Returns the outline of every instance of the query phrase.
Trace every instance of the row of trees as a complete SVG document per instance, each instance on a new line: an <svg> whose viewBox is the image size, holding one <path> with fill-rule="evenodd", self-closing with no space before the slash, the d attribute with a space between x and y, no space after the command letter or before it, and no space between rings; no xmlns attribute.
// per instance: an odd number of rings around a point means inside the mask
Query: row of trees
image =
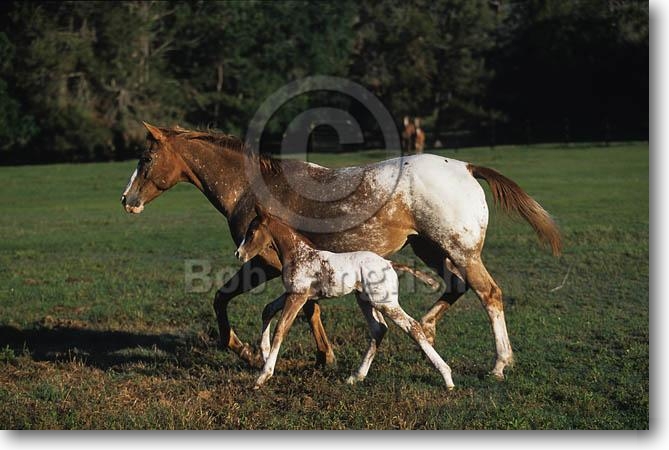
<svg viewBox="0 0 669 450"><path fill-rule="evenodd" d="M648 130L648 3L613 0L530 0L518 3L486 0L383 0L356 2L186 2L165 1L4 3L0 8L0 150L3 162L35 162L121 159L133 156L145 137L139 121L211 127L242 135L250 118L268 95L292 80L316 74L345 77L359 83L375 93L399 122L404 115L421 116L432 141L462 130L502 142L523 142L527 137L527 124L534 124L533 140L556 139L539 124L551 124L550 130L572 127L577 138L579 125L585 140L601 129L621 138L646 138ZM313 96L304 102L322 103L323 97ZM275 123L270 132L279 133L284 123Z"/></svg>

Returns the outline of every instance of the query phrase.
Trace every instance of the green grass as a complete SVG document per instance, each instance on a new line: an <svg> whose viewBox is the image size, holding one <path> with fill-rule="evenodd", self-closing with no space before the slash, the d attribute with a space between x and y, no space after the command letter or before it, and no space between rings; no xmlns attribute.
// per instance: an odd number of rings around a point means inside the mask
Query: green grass
<svg viewBox="0 0 669 450"><path fill-rule="evenodd" d="M209 260L216 270L237 267L225 219L191 186L179 185L148 206L143 214L134 217L123 213L118 200L135 162L0 168L0 416L0 428L226 428L337 429L341 428L538 429L647 429L649 425L649 162L647 143L596 147L530 147L443 151L438 153L495 168L516 181L555 216L565 236L565 254L557 259L541 248L529 226L492 211L484 255L485 264L503 289L509 331L517 362L503 383L485 376L494 360L491 331L477 298L469 292L440 321L436 348L452 367L456 391L446 392L441 378L408 337L392 326L364 384L348 387L343 380L356 367L366 346L366 327L352 297L322 302L326 329L335 347L337 366L324 369L313 368L314 346L306 321L298 320L285 341L274 378L259 393L250 389L256 374L229 352L218 350L212 293L185 293L184 261L192 258ZM257 343L262 306L281 291L276 279L263 292L239 297L230 307L232 323L243 340ZM409 313L418 319L435 299L424 288L413 294L405 291L400 299ZM316 156L316 162L337 166L380 159L381 152ZM409 262L413 254L404 250L395 259ZM553 291L569 272L563 288Z"/></svg>

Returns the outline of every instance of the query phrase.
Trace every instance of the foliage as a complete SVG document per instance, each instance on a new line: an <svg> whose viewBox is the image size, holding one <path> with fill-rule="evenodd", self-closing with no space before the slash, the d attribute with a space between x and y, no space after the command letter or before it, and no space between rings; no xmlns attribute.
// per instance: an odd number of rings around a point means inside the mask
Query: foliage
<svg viewBox="0 0 669 450"><path fill-rule="evenodd" d="M0 138L3 163L127 159L143 145L142 120L165 125L212 127L242 135L255 111L270 94L291 81L316 74L345 77L362 84L381 99L399 124L404 114L423 117L429 143L448 133L465 133L485 142L499 123L498 141L521 142L528 140L520 131L532 125L536 140L576 139L648 138L648 9L644 3L595 0L504 2L482 0L348 1L335 4L301 1L274 2L200 1L130 1L118 2L7 2L0 5ZM369 130L364 111L353 100L310 95L287 103L267 126L273 139L281 137L287 123L308 106L332 103L349 110Z"/></svg>
<svg viewBox="0 0 669 450"><path fill-rule="evenodd" d="M507 20L510 30L502 38L501 52L495 57L500 70L493 84L491 103L519 125L534 122L535 133L548 140L581 140L593 134L603 140L611 140L611 134L647 136L649 101L649 32L648 2L587 0L575 2L531 0L514 9ZM522 95L518 95L518 86L523 86ZM515 142L526 140L516 135Z"/></svg>

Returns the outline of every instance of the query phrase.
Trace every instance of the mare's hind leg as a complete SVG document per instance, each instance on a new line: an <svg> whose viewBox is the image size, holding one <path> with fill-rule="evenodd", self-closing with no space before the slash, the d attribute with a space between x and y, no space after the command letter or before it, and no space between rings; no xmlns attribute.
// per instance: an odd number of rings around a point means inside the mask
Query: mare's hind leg
<svg viewBox="0 0 669 450"><path fill-rule="evenodd" d="M375 309L373 309L368 297L363 294L357 293L356 298L358 304L366 320L370 334L369 346L357 371L346 380L349 385L365 379L375 355L380 344L387 331L387 325L382 315Z"/></svg>
<svg viewBox="0 0 669 450"><path fill-rule="evenodd" d="M436 271L445 282L446 286L446 290L425 315L421 318L421 324L425 334L430 344L434 345L436 333L436 325L448 309L466 292L467 288L466 284L449 269L450 264L444 251L436 243L417 237L410 239L410 244L415 254L429 267Z"/></svg>
<svg viewBox="0 0 669 450"><path fill-rule="evenodd" d="M504 314L502 292L488 272L479 257L468 262L466 275L468 283L477 294L482 304L488 315L495 341L496 355L496 361L491 374L500 379L504 378L504 368L508 365L513 364L513 354L507 331Z"/></svg>
<svg viewBox="0 0 669 450"><path fill-rule="evenodd" d="M321 320L320 307L317 301L311 300L304 305L303 310L308 319L312 333L318 349L316 359L316 366L334 365L336 361L332 346L329 341L325 331Z"/></svg>

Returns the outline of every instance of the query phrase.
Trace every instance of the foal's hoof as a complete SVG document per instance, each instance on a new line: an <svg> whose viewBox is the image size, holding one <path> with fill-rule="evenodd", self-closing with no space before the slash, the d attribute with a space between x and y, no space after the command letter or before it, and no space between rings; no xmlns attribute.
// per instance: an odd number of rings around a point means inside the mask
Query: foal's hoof
<svg viewBox="0 0 669 450"><path fill-rule="evenodd" d="M353 385L363 380L359 378L359 377L355 375L351 375L346 379L346 383L350 385Z"/></svg>
<svg viewBox="0 0 669 450"><path fill-rule="evenodd" d="M253 388L255 390L262 388L266 381L271 377L271 373L262 373L257 379Z"/></svg>
<svg viewBox="0 0 669 450"><path fill-rule="evenodd" d="M503 373L503 372L493 370L488 373L488 375L489 377L494 379L497 381L503 381L505 380L505 376Z"/></svg>

